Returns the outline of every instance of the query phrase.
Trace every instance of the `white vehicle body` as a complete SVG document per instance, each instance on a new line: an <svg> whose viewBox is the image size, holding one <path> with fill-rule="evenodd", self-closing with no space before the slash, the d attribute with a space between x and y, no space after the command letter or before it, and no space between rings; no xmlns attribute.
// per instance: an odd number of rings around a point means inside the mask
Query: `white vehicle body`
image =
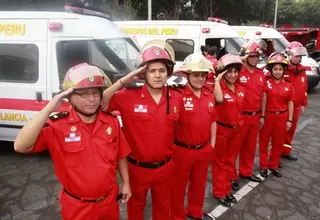
<svg viewBox="0 0 320 220"><path fill-rule="evenodd" d="M0 12L0 19L0 135L0 140L13 141L21 127L36 115L60 89L61 83L66 73L71 66L84 62L98 66L104 70L106 74L114 80L132 70L134 64L139 57L139 51L133 41L108 19L100 17L60 12Z"/></svg>
<svg viewBox="0 0 320 220"><path fill-rule="evenodd" d="M272 40L274 49L277 52L283 52L288 45L289 43L285 37L279 32L276 29L267 27L253 26L230 26L235 29L238 34L247 40L254 39L261 39ZM320 80L320 69L319 65L315 60L308 56L304 56L303 55L301 64L307 68L306 72L308 77L308 81L309 87L315 87L318 83Z"/></svg>
<svg viewBox="0 0 320 220"><path fill-rule="evenodd" d="M159 20L155 21L122 21L114 22L121 30L127 34L137 42L138 42L140 47L141 47L150 40L159 39L167 42L172 46L175 51L176 64L176 68L181 66L185 58L192 53L201 53L200 49L201 45L217 46L221 50L225 50L229 53L238 54L241 46L245 43L244 39L239 36L236 31L226 24L210 21L185 21L181 20L177 21L167 20Z"/></svg>

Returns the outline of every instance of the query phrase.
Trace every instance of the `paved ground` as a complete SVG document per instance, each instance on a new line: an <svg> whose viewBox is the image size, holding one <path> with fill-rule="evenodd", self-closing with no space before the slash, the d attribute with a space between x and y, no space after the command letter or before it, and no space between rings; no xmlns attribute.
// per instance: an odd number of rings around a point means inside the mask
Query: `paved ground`
<svg viewBox="0 0 320 220"><path fill-rule="evenodd" d="M236 196L244 196L237 204L227 210L221 209L215 200L211 198L211 175L209 170L207 189L204 209L206 212L219 213L223 213L217 220L253 220L257 219L278 220L302 220L309 219L320 220L320 116L320 89L310 91L309 97L310 101L309 107L306 112L301 118L297 135L294 142L294 151L299 157L298 162L292 162L284 161L284 167L282 170L283 178L269 177L256 187L254 185L248 186L246 181L240 181L240 185L245 187ZM60 208L58 202L58 198L60 187L55 178L53 169L52 162L48 153L33 155L21 155L6 149L12 147L12 143L0 143L0 220L57 220L61 219L59 215ZM149 199L146 211L146 219L150 219L151 204ZM121 206L122 219L126 219L125 214L125 206Z"/></svg>

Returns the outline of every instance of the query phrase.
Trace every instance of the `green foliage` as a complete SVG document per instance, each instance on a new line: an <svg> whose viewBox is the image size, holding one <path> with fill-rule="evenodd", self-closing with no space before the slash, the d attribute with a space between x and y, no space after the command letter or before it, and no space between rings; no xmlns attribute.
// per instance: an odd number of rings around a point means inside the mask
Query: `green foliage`
<svg viewBox="0 0 320 220"><path fill-rule="evenodd" d="M152 19L168 19L191 20L207 20L209 16L218 17L227 20L231 25L250 24L259 24L264 23L273 24L274 18L275 4L276 0L152 0ZM300 25L320 26L320 0L278 0L279 2L277 22L277 26L282 26L283 24ZM135 19L142 20L146 20L148 16L148 0L86 0L97 6L112 12L114 18L118 20L131 20ZM0 0L0 10L34 10L57 11L62 10L66 0Z"/></svg>

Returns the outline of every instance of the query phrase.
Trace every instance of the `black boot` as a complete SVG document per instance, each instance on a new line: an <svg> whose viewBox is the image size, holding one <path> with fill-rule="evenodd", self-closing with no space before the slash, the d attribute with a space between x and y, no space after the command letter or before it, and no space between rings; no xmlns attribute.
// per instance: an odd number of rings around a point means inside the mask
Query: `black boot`
<svg viewBox="0 0 320 220"><path fill-rule="evenodd" d="M269 169L273 175L277 177L281 177L282 176L279 170L280 169Z"/></svg>
<svg viewBox="0 0 320 220"><path fill-rule="evenodd" d="M205 212L204 215L200 218L195 218L189 215L186 216L190 219L197 220L213 220L213 218L207 214Z"/></svg>
<svg viewBox="0 0 320 220"><path fill-rule="evenodd" d="M231 204L226 197L224 198L217 198L218 201L220 205L224 206L225 207L230 207L231 205Z"/></svg>
<svg viewBox="0 0 320 220"><path fill-rule="evenodd" d="M268 176L268 170L266 169L260 169L260 175L265 178L269 177Z"/></svg>
<svg viewBox="0 0 320 220"><path fill-rule="evenodd" d="M235 203L236 205L237 201L236 199L230 192L230 194L226 196L227 200L232 203Z"/></svg>
<svg viewBox="0 0 320 220"><path fill-rule="evenodd" d="M299 158L291 154L289 155L284 155L280 156L284 159L285 159L293 161L297 161L298 159Z"/></svg>
<svg viewBox="0 0 320 220"><path fill-rule="evenodd" d="M231 180L230 183L232 187L232 188L234 191L238 191L239 189L239 185L237 180Z"/></svg>

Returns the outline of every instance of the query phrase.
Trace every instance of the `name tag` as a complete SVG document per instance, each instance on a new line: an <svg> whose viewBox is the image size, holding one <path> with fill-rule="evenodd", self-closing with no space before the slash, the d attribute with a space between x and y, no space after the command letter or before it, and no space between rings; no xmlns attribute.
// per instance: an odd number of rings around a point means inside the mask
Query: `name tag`
<svg viewBox="0 0 320 220"><path fill-rule="evenodd" d="M65 136L65 142L80 142L81 140L81 136L80 132L76 132L72 133L66 133Z"/></svg>
<svg viewBox="0 0 320 220"><path fill-rule="evenodd" d="M136 104L135 106L134 104L134 112L148 113L147 112L147 105L140 105Z"/></svg>

